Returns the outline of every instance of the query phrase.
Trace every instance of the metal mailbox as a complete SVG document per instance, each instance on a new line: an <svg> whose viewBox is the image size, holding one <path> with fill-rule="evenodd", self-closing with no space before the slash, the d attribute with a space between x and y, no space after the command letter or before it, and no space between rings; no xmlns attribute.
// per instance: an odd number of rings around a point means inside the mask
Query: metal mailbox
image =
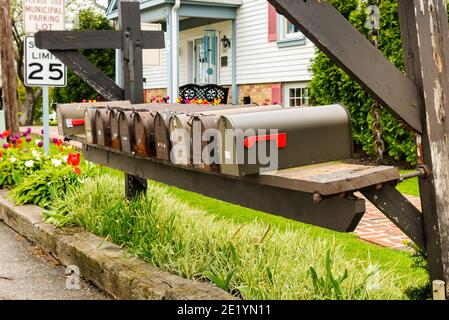
<svg viewBox="0 0 449 320"><path fill-rule="evenodd" d="M110 114L113 110L109 108L101 108L96 110L95 121L97 141L98 145L106 147L110 147L112 144L111 137Z"/></svg>
<svg viewBox="0 0 449 320"><path fill-rule="evenodd" d="M133 140L133 150L137 155L147 157L154 157L156 154L154 124L157 111L174 111L180 109L182 105L178 104L141 104L137 105L133 105L134 113L132 122Z"/></svg>
<svg viewBox="0 0 449 320"><path fill-rule="evenodd" d="M302 108L295 108L257 113L222 115L218 123L219 135L220 170L223 174L238 176L257 174L263 171L269 171L351 158L353 154L353 146L350 114L343 105L336 105Z"/></svg>
<svg viewBox="0 0 449 320"><path fill-rule="evenodd" d="M238 106L230 105L221 105L217 106L207 105L193 105L181 104L176 108L162 111L158 111L155 116L154 127L155 134L156 152L156 158L162 160L170 161L171 144L169 127L170 123L170 118L175 115L190 114L194 112L213 110L233 109L238 108Z"/></svg>
<svg viewBox="0 0 449 320"><path fill-rule="evenodd" d="M207 129L217 129L219 119L223 115L232 114L249 113L279 110L283 109L284 107L280 105L260 106L250 105L246 105L241 108L235 109L218 110L201 112L196 113L192 115L190 122L191 127L200 131L193 134L191 132L192 146L194 146L191 154L194 160L193 163L194 167L201 170L219 172L220 168L219 163L215 163L213 160L215 157L215 149L210 146L214 141L216 137L212 135L205 137L204 135ZM206 153L210 158L206 160L202 158ZM200 148L195 146L201 146Z"/></svg>
<svg viewBox="0 0 449 320"><path fill-rule="evenodd" d="M57 110L58 130L60 135L65 136L72 136L80 134L84 134L85 130L84 119L84 113L89 104L81 103L75 103L73 104L62 104L58 105Z"/></svg>
<svg viewBox="0 0 449 320"><path fill-rule="evenodd" d="M134 153L133 140L134 135L132 126L133 122L133 118L135 114L135 110L121 110L118 115L119 136L121 148L122 151L128 153Z"/></svg>
<svg viewBox="0 0 449 320"><path fill-rule="evenodd" d="M108 116L109 116L109 120L111 140L111 146L113 149L120 150L121 148L120 130L119 125L119 118L121 111L121 109L117 108L110 108Z"/></svg>
<svg viewBox="0 0 449 320"><path fill-rule="evenodd" d="M99 108L104 108L102 107L97 107L97 108L89 106L85 110L84 117L85 125L86 143L89 144L97 144L96 123L96 110Z"/></svg>

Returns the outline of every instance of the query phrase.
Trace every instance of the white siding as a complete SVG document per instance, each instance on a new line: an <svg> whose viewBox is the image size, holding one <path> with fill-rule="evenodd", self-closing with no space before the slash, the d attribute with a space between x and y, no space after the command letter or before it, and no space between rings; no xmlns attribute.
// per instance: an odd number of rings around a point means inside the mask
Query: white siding
<svg viewBox="0 0 449 320"><path fill-rule="evenodd" d="M243 0L243 5L237 10L237 84L307 81L311 80L310 65L315 53L315 47L308 39L304 45L281 48L278 47L276 42L268 42L268 2L264 0ZM226 35L234 46L235 42L232 38L231 21L219 23L187 30L180 33L180 55L179 64L180 85L192 82L188 75L188 65L192 61L187 61L188 41L196 37L202 37L206 28L217 30L219 39ZM165 88L167 85L166 54L165 50L161 50L161 66L144 67L144 77L148 80L144 88ZM228 57L228 66L224 68L219 68L218 78L221 85L231 85L232 62L231 49L229 48L226 53ZM220 65L221 43L219 43L219 55L217 63Z"/></svg>
<svg viewBox="0 0 449 320"><path fill-rule="evenodd" d="M312 78L309 70L310 64L315 52L315 46L307 39L306 44L291 47L279 48L276 42L268 42L268 2L265 0L244 0L243 5L238 9L237 16L237 80L238 84L303 81L308 81Z"/></svg>
<svg viewBox="0 0 449 320"><path fill-rule="evenodd" d="M144 75L143 75L147 82L143 84L145 89L160 88L167 88L167 80L168 72L166 66L166 50L162 49L160 53L160 66L144 66L143 71Z"/></svg>

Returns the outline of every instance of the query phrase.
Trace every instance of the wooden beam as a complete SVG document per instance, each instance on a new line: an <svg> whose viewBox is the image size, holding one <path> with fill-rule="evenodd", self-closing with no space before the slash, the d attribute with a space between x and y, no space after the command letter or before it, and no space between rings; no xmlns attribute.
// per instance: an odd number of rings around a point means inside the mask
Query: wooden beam
<svg viewBox="0 0 449 320"><path fill-rule="evenodd" d="M49 50L66 50L89 49L118 49L122 48L122 37L123 35L121 31L101 30L103 31L41 31L35 34L36 45L40 48L45 48ZM161 49L165 47L164 33L160 31L142 31L142 49Z"/></svg>
<svg viewBox="0 0 449 320"><path fill-rule="evenodd" d="M398 191L390 184L386 184L377 190L375 186L361 190L361 193L374 205L418 246L425 249L423 217L420 211L412 204Z"/></svg>
<svg viewBox="0 0 449 320"><path fill-rule="evenodd" d="M123 33L121 50L122 64L122 74L124 86L124 95L126 100L130 100L134 104L144 103L143 74L143 64L142 49L143 37L141 29L141 19L139 2L131 0L123 0L119 2L119 24ZM147 189L147 181L127 172L125 175L126 196L130 199L143 192ZM158 33L163 35L163 32L157 31Z"/></svg>
<svg viewBox="0 0 449 320"><path fill-rule="evenodd" d="M123 100L124 96L123 89L116 85L115 82L100 70L82 54L75 50L69 50L65 51L61 50L49 50L54 55L84 81L107 100Z"/></svg>
<svg viewBox="0 0 449 320"><path fill-rule="evenodd" d="M421 132L422 128L419 110L419 101L416 87L413 82L408 79L377 49L359 32L327 1L317 0L300 1L296 0L268 0L276 9L280 13L299 28L310 40L367 91L370 95L399 119L403 121L416 131Z"/></svg>
<svg viewBox="0 0 449 320"><path fill-rule="evenodd" d="M418 149L422 151L420 162L428 167L430 173L429 177L420 177L420 190L424 221L426 248L429 261L430 273L432 280L443 280L446 284L449 283L449 200L448 196L449 190L449 146L448 142L449 130L449 121L447 117L449 113L449 39L448 20L445 0L400 0L400 16L405 58L405 64L409 77L415 81L422 102L420 108L423 121L423 134L418 140ZM449 288L445 288L449 297Z"/></svg>
<svg viewBox="0 0 449 320"><path fill-rule="evenodd" d="M35 43L38 48L44 48L48 50L66 50L89 49L114 49L121 48L122 40L122 35L120 31L103 30L101 31L40 31L35 34Z"/></svg>
<svg viewBox="0 0 449 320"><path fill-rule="evenodd" d="M134 104L144 103L143 80L142 40L143 42L142 35L140 17L140 11L139 2L135 1L120 1L119 6L119 19L120 27L124 34L122 41L122 56L123 78L125 96L125 100L129 100Z"/></svg>
<svg viewBox="0 0 449 320"><path fill-rule="evenodd" d="M298 191L285 189L281 187L270 186L233 177L203 172L199 172L153 159L141 158L112 149L108 150L92 145L87 145L83 150L86 160L122 171L132 176L149 179L201 194L235 204L276 215L341 232L352 232L357 226L365 212L365 200L354 197L341 198L337 197L322 200L317 205L313 200L312 194Z"/></svg>

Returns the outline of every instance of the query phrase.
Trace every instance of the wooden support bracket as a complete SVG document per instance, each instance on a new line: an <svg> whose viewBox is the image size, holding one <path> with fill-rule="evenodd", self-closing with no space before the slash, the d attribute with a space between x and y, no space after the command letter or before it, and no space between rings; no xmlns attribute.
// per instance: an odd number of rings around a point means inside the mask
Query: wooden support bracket
<svg viewBox="0 0 449 320"><path fill-rule="evenodd" d="M385 184L379 190L375 186L368 188L362 189L361 193L374 205L390 220L402 231L417 245L421 248L425 249L424 231L423 222L423 217L420 211L401 194L395 187L390 184Z"/></svg>
<svg viewBox="0 0 449 320"><path fill-rule="evenodd" d="M116 83L100 70L82 54L76 50L49 50L55 56L84 81L107 100L124 100L124 91Z"/></svg>
<svg viewBox="0 0 449 320"><path fill-rule="evenodd" d="M422 131L421 119L419 112L419 103L417 86L410 80L387 59L357 30L327 1L313 0L304 1L292 0L268 0L276 9L280 13L299 28L311 41L366 90L369 94L398 118L406 123L414 130L418 132Z"/></svg>

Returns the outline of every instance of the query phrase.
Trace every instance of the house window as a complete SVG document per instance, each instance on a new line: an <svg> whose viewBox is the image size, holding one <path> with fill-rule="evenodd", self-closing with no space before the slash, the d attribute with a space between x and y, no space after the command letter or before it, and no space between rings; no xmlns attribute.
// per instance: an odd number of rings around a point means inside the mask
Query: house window
<svg viewBox="0 0 449 320"><path fill-rule="evenodd" d="M284 103L286 107L292 107L309 106L309 89L308 84L304 83L294 83L292 84L286 84L284 87L284 95L285 99Z"/></svg>
<svg viewBox="0 0 449 320"><path fill-rule="evenodd" d="M290 22L284 17L279 15L278 18L279 23L278 24L279 27L278 42L294 42L301 41L301 44L304 44L305 39L304 35L300 32L297 26L296 26Z"/></svg>

